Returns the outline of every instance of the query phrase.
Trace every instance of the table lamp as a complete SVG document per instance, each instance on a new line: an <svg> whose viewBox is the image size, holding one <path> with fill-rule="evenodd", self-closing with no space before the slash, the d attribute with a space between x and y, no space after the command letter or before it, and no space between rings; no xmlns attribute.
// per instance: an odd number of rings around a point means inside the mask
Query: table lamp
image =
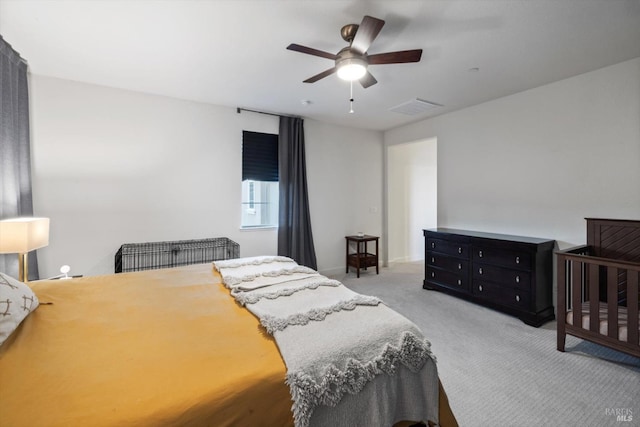
<svg viewBox="0 0 640 427"><path fill-rule="evenodd" d="M47 246L49 242L49 218L21 217L0 221L0 254L18 253L19 261L19 275L18 279L23 282L28 282L28 252Z"/></svg>

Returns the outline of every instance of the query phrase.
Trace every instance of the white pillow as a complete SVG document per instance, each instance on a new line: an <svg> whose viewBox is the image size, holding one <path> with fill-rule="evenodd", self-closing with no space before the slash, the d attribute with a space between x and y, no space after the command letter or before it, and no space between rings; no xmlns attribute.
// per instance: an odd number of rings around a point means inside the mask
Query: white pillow
<svg viewBox="0 0 640 427"><path fill-rule="evenodd" d="M3 273L0 273L0 346L4 342L25 318L38 307L39 302L36 296L30 288L25 284Z"/></svg>

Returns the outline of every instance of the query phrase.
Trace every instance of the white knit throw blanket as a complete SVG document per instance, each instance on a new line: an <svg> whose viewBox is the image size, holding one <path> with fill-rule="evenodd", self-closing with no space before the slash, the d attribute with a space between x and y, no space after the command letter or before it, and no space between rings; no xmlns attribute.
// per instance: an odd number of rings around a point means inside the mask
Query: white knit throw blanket
<svg viewBox="0 0 640 427"><path fill-rule="evenodd" d="M310 269L300 266L289 258L264 256L213 262L234 298L258 317L261 323L274 337L287 367L286 381L292 394L294 422L297 427L306 427L310 425L333 425L337 422L345 422L345 417L356 417L360 423L364 414L350 414L350 408L335 409L334 413L323 409L316 417L313 412L318 408L338 406L345 395L357 395L376 379L387 384L396 377L398 382L405 378L407 394L418 394L412 397L405 396L402 400L411 400L410 405L420 405L419 410L407 409L401 414L388 414L390 423L397 421L394 416L416 416L437 422L437 371L429 343L415 324L383 304L378 298L355 293L337 281L329 279ZM361 398L371 400L380 397L374 386L369 386ZM401 389L402 385L390 384L394 390ZM351 397L346 403L353 406L355 400ZM377 413L377 422L384 422ZM400 368L402 375L396 374Z"/></svg>

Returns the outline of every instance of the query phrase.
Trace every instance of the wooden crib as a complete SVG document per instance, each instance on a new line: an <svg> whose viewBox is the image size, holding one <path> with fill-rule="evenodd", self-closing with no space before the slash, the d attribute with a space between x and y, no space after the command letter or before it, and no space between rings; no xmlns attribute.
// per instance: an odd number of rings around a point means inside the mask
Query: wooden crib
<svg viewBox="0 0 640 427"><path fill-rule="evenodd" d="M564 352L566 335L569 334L640 358L639 329L639 306L640 294L638 288L640 273L640 220L620 220L587 218L587 244L557 252L557 349Z"/></svg>

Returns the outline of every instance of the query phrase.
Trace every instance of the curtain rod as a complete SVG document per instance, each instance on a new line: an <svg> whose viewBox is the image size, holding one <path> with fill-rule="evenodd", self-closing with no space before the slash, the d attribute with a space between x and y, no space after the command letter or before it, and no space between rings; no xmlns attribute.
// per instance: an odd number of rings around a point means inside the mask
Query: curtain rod
<svg viewBox="0 0 640 427"><path fill-rule="evenodd" d="M268 112L250 109L239 107L237 107L237 113L239 114L243 111L274 116L279 117L281 117L302 118L303 117L297 116L287 115Z"/></svg>

